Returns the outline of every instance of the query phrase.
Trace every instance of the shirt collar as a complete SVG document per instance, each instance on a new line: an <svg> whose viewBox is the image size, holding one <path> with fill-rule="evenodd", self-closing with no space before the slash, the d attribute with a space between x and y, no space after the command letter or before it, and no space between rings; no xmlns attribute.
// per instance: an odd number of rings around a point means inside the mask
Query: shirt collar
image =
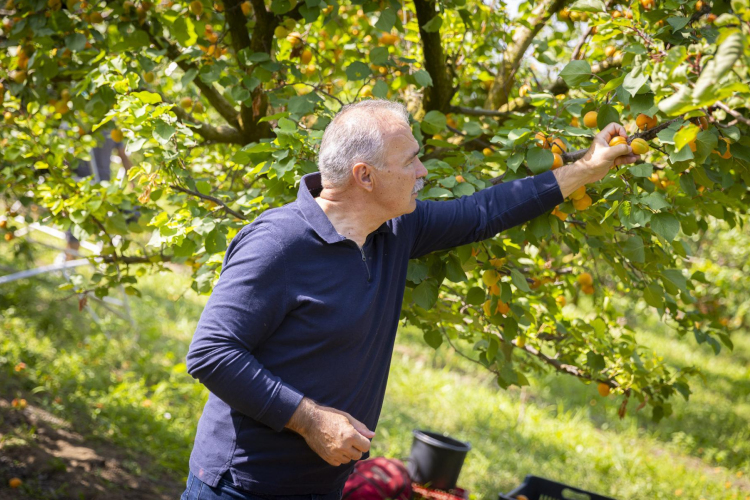
<svg viewBox="0 0 750 500"><path fill-rule="evenodd" d="M348 238L338 234L325 213L315 200L322 190L322 181L320 172L313 172L303 176L300 182L298 194L297 203L303 215L318 235L329 244L342 241ZM381 225L374 233L393 233L387 222Z"/></svg>

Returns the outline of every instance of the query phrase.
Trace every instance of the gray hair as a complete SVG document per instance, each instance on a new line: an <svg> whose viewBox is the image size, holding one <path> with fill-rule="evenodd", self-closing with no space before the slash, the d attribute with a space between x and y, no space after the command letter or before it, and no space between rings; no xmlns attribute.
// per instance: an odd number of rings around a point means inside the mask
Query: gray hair
<svg viewBox="0 0 750 500"><path fill-rule="evenodd" d="M318 166L324 186L340 187L346 184L351 176L351 169L356 163L363 162L379 169L384 167L386 154L384 136L384 125L388 117L399 119L410 128L409 113L406 107L401 103L384 99L369 99L343 106L325 130L322 139L318 156Z"/></svg>

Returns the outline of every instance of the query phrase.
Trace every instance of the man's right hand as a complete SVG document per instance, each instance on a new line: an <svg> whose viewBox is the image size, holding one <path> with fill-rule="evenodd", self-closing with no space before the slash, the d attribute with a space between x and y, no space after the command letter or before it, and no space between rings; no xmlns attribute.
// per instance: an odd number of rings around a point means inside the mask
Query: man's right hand
<svg viewBox="0 0 750 500"><path fill-rule="evenodd" d="M370 448L370 439L374 438L375 432L371 431L362 423L347 413L333 408L318 405L308 398L304 398L296 410L286 427L302 435L310 447L314 451L329 464L336 466L348 463L353 460L359 460Z"/></svg>

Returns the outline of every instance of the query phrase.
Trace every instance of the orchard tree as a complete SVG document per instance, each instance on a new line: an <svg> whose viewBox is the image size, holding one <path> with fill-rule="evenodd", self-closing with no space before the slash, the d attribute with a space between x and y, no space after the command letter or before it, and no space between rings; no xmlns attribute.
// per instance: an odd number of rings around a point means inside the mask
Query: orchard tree
<svg viewBox="0 0 750 500"><path fill-rule="evenodd" d="M294 201L300 176L316 170L316 150L326 126L341 105L371 96L407 102L429 174L422 199L445 200L469 195L494 184L544 172L583 157L597 130L617 121L631 133L628 141L645 161L612 171L602 182L581 189L551 212L487 241L436 253L410 262L402 318L421 329L429 346L453 348L495 373L500 387L528 384L527 375L552 370L598 385L600 395L618 394L622 417L632 397L639 410L648 404L656 421L671 414L670 397L689 397L692 368L671 368L647 347L638 344L626 312L641 307L657 313L688 342L709 343L715 351L732 346L721 290L692 259L713 219L740 227L750 202L750 86L750 8L748 0L637 0L542 0L520 4L520 13L512 20L501 3L472 0L356 1L342 5L329 0L173 1L7 0L2 12L0 75L4 122L0 136L0 192L7 210L3 220L5 238L21 253L25 244L13 232L32 221L71 230L79 238L103 244L94 275L75 281L75 292L103 296L119 284L137 296L139 276L162 270L166 261L192 266L195 292L211 293L229 239L264 210ZM92 183L72 176L79 159L87 159L100 131L124 141L134 164L124 182ZM593 311L585 321L563 306L571 301Z"/></svg>

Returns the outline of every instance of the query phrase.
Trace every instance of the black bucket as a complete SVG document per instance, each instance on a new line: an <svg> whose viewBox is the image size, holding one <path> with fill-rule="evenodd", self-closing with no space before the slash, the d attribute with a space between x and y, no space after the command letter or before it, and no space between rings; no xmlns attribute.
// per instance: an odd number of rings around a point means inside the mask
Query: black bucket
<svg viewBox="0 0 750 500"><path fill-rule="evenodd" d="M467 453L471 448L470 444L436 433L419 430L413 430L414 438L408 463L408 470L411 478L414 482L425 485L431 488L448 491L455 488L461 469Z"/></svg>

